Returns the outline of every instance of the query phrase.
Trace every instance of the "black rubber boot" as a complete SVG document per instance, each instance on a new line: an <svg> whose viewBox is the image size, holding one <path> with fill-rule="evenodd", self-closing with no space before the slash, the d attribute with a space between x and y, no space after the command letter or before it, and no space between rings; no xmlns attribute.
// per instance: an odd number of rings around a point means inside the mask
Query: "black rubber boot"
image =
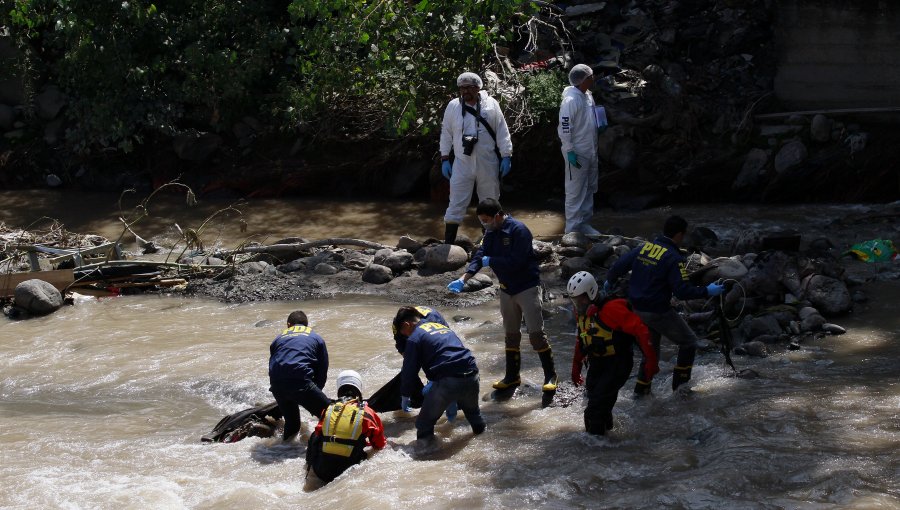
<svg viewBox="0 0 900 510"><path fill-rule="evenodd" d="M544 373L544 382L542 386L542 391L556 391L558 382L558 378L555 369L551 347L547 347L546 349L538 353Z"/></svg>
<svg viewBox="0 0 900 510"><path fill-rule="evenodd" d="M692 366L675 366L673 373L672 387L673 391L683 384L687 383L691 378Z"/></svg>
<svg viewBox="0 0 900 510"><path fill-rule="evenodd" d="M451 245L455 243L455 242L459 227L459 224L450 223L446 223L445 228L444 243Z"/></svg>
<svg viewBox="0 0 900 510"><path fill-rule="evenodd" d="M493 383L492 388L500 390L507 389L521 384L520 373L521 361L519 349L507 348L505 352L506 360L506 373L503 379Z"/></svg>
<svg viewBox="0 0 900 510"><path fill-rule="evenodd" d="M603 420L599 420L595 418L590 418L585 414L584 419L585 430L588 434L604 436L607 429Z"/></svg>
<svg viewBox="0 0 900 510"><path fill-rule="evenodd" d="M638 399L642 398L651 394L651 382L642 380L639 376L636 381L633 393L633 398Z"/></svg>

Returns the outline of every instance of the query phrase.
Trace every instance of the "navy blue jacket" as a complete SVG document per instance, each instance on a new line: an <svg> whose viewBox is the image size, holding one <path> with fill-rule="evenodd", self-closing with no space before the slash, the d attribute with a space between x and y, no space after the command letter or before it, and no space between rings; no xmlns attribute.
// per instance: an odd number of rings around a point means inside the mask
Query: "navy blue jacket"
<svg viewBox="0 0 900 510"><path fill-rule="evenodd" d="M307 381L313 381L320 389L324 388L326 382L328 366L328 355L324 340L308 326L296 325L284 330L279 336L275 338L270 347L269 374L271 386L295 385L300 382Z"/></svg>
<svg viewBox="0 0 900 510"><path fill-rule="evenodd" d="M608 281L613 284L630 269L632 273L629 283L628 296L634 310L658 313L667 312L671 307L671 298L673 294L681 300L698 299L707 297L708 293L705 287L696 286L689 282L688 275L685 266L685 259L674 242L666 236L659 236L652 242L646 242L643 246L635 248L617 261L609 271L607 277Z"/></svg>
<svg viewBox="0 0 900 510"><path fill-rule="evenodd" d="M401 396L412 396L416 387L421 385L418 374L423 369L427 380L435 381L445 377L462 375L477 371L476 359L451 329L443 324L421 320L407 340L407 344L403 354L404 358L401 373Z"/></svg>
<svg viewBox="0 0 900 510"><path fill-rule="evenodd" d="M514 295L540 284L538 263L533 251L532 242L533 237L529 229L521 222L510 217L506 216L499 230L487 231L479 248L473 257L466 272L473 275L482 268L482 256L490 256L490 266L499 280L501 290L510 295Z"/></svg>

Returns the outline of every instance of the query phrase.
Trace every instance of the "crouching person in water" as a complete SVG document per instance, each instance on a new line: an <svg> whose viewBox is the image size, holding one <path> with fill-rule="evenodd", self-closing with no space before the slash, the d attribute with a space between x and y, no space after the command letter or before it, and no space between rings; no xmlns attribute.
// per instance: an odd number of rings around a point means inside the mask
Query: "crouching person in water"
<svg viewBox="0 0 900 510"><path fill-rule="evenodd" d="M600 292L595 278L589 272L581 271L571 277L567 285L567 290L575 308L578 330L572 369L572 381L577 385L584 382L588 401L584 414L585 430L591 434L602 435L613 427L612 410L617 399L618 393L630 375L633 364L633 344L637 343L644 355L643 373L648 374L650 378L659 371L657 356L650 340L650 332L640 319L629 307L625 299L618 298L610 299L604 292ZM585 361L588 365L587 381L582 380L581 373Z"/></svg>
<svg viewBox="0 0 900 510"><path fill-rule="evenodd" d="M417 439L427 442L434 440L434 424L451 403L456 402L468 421L474 434L481 434L487 426L480 412L478 401L480 380L474 356L462 343L458 336L445 324L430 321L415 307L404 306L399 309L393 323L398 333L406 338L401 375L402 408L407 409L419 371L423 370L428 380L432 381L432 386L424 397L423 403L416 420Z"/></svg>
<svg viewBox="0 0 900 510"><path fill-rule="evenodd" d="M379 451L387 445L381 420L375 411L368 407L363 399L361 378L357 372L350 370L340 372L337 380L338 390L338 400L328 406L323 412L321 418L309 440L306 455L307 468L312 469L321 480L327 483L331 481L353 465L360 463L366 456L365 447L370 446Z"/></svg>

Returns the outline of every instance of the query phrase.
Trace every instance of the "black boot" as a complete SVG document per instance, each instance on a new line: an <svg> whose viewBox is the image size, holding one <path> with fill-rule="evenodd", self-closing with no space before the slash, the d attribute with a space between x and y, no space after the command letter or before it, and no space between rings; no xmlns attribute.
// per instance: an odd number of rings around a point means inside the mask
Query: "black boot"
<svg viewBox="0 0 900 510"><path fill-rule="evenodd" d="M455 242L459 226L459 224L451 223L446 223L445 228L444 243L450 245L454 244Z"/></svg>
<svg viewBox="0 0 900 510"><path fill-rule="evenodd" d="M505 352L506 360L506 373L503 379L493 383L493 388L500 390L507 389L521 384L520 373L521 361L519 349L511 348L507 348Z"/></svg>
<svg viewBox="0 0 900 510"><path fill-rule="evenodd" d="M546 349L538 353L544 373L544 382L542 386L542 391L556 391L558 382L558 378L555 369L551 348L547 347Z"/></svg>
<svg viewBox="0 0 900 510"><path fill-rule="evenodd" d="M672 387L673 391L677 390L679 386L683 385L689 381L691 377L692 366L675 366L673 373Z"/></svg>
<svg viewBox="0 0 900 510"><path fill-rule="evenodd" d="M638 399L651 394L651 381L645 381L639 376L636 381L633 393L633 398Z"/></svg>

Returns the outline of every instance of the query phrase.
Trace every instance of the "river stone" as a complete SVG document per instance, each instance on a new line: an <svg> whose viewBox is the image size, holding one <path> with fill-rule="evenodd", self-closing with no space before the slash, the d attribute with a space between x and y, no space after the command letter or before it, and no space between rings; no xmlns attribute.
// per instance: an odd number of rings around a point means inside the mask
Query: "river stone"
<svg viewBox="0 0 900 510"><path fill-rule="evenodd" d="M383 265L384 260L395 251L390 248L384 248L376 251L374 255L373 261L374 263Z"/></svg>
<svg viewBox="0 0 900 510"><path fill-rule="evenodd" d="M593 267L589 259L582 257L575 257L564 260L560 265L561 277L566 280L579 271L584 271L591 272Z"/></svg>
<svg viewBox="0 0 900 510"><path fill-rule="evenodd" d="M408 236L403 236L398 240L397 247L399 249L404 249L410 253L415 253L422 247L422 243L415 240Z"/></svg>
<svg viewBox="0 0 900 510"><path fill-rule="evenodd" d="M749 252L759 252L762 247L762 242L763 236L759 231L752 229L748 229L741 232L735 239L732 244L731 252L734 254L743 254Z"/></svg>
<svg viewBox="0 0 900 510"><path fill-rule="evenodd" d="M818 114L814 116L810 125L810 136L813 141L820 143L828 142L831 138L832 125L832 121L822 114Z"/></svg>
<svg viewBox="0 0 900 510"><path fill-rule="evenodd" d="M339 272L338 268L328 263L322 262L316 265L313 270L316 274L325 275L331 275L335 274Z"/></svg>
<svg viewBox="0 0 900 510"><path fill-rule="evenodd" d="M390 282L393 278L393 273L389 267L373 263L366 267L362 274L362 280L367 283L378 284L382 284Z"/></svg>
<svg viewBox="0 0 900 510"><path fill-rule="evenodd" d="M467 236L463 234L458 234L453 244L462 248L468 253L474 252L475 247L475 243Z"/></svg>
<svg viewBox="0 0 900 510"><path fill-rule="evenodd" d="M534 255L539 262L542 262L551 258L553 254L553 246L551 243L535 240L532 243L532 247Z"/></svg>
<svg viewBox="0 0 900 510"><path fill-rule="evenodd" d="M769 152L762 149L755 148L750 150L746 156L741 170L734 182L732 184L732 189L736 191L746 189L751 189L757 186L760 180L764 175L769 158Z"/></svg>
<svg viewBox="0 0 900 510"><path fill-rule="evenodd" d="M843 282L834 278L822 275L811 275L803 280L803 288L806 289L805 297L825 316L838 315L848 312L852 306L852 302L849 291Z"/></svg>
<svg viewBox="0 0 900 510"><path fill-rule="evenodd" d="M711 260L708 264L715 267L709 271L713 278L705 278L705 280L714 281L720 278L740 281L749 271L738 257L724 257Z"/></svg>
<svg viewBox="0 0 900 510"><path fill-rule="evenodd" d="M564 257L572 258L577 257L583 257L586 252L584 248L572 246L560 246L555 249L559 256Z"/></svg>
<svg viewBox="0 0 900 510"><path fill-rule="evenodd" d="M836 324L830 323L824 323L822 326L822 330L826 332L830 333L834 335L841 335L846 333L846 329Z"/></svg>
<svg viewBox="0 0 900 510"><path fill-rule="evenodd" d="M585 254L584 257L588 259L591 263L599 266L613 253L614 249L612 246L604 243L594 243L591 247Z"/></svg>
<svg viewBox="0 0 900 510"><path fill-rule="evenodd" d="M571 232L564 234L560 241L560 247L577 247L585 250L589 249L591 242L584 233L576 232Z"/></svg>
<svg viewBox="0 0 900 510"><path fill-rule="evenodd" d="M429 270L440 273L457 270L465 265L468 261L468 254L461 246L442 244L428 249L425 255L424 266Z"/></svg>
<svg viewBox="0 0 900 510"><path fill-rule="evenodd" d="M757 341L751 341L742 344L734 349L734 353L741 355L744 355L760 357L766 357L768 353L767 347L763 342Z"/></svg>
<svg viewBox="0 0 900 510"><path fill-rule="evenodd" d="M388 267L396 274L398 274L411 268L414 264L414 256L410 253L406 251L395 251L385 258L381 264Z"/></svg>
<svg viewBox="0 0 900 510"><path fill-rule="evenodd" d="M804 332L816 331L820 330L826 321L822 316L817 313L808 316L801 320L800 327L801 331Z"/></svg>
<svg viewBox="0 0 900 510"><path fill-rule="evenodd" d="M817 309L810 306L807 306L799 308L798 315L801 320L803 320L813 315L820 315Z"/></svg>
<svg viewBox="0 0 900 510"><path fill-rule="evenodd" d="M49 283L39 279L24 280L16 286L14 290L14 302L16 306L25 310L34 315L45 315L53 312L59 309L63 304L63 297L59 290Z"/></svg>
<svg viewBox="0 0 900 510"><path fill-rule="evenodd" d="M493 281L490 276L484 273L478 273L465 282L464 289L465 292L472 292L484 289L493 285Z"/></svg>
<svg viewBox="0 0 900 510"><path fill-rule="evenodd" d="M781 174L797 167L805 162L808 157L808 151L805 145L801 142L796 140L787 143L779 150L775 157L774 167L777 174Z"/></svg>
<svg viewBox="0 0 900 510"><path fill-rule="evenodd" d="M358 251L349 251L344 255L342 263L344 267L348 269L361 271L368 267L373 261L374 257Z"/></svg>
<svg viewBox="0 0 900 510"><path fill-rule="evenodd" d="M283 264L278 266L278 270L284 273L288 273L297 271L305 269L307 266L307 259L297 259L285 264Z"/></svg>
<svg viewBox="0 0 900 510"><path fill-rule="evenodd" d="M776 336L782 333L782 328L776 318L770 314L759 317L752 318L749 324L749 328L748 337L755 338L764 335L774 335Z"/></svg>

